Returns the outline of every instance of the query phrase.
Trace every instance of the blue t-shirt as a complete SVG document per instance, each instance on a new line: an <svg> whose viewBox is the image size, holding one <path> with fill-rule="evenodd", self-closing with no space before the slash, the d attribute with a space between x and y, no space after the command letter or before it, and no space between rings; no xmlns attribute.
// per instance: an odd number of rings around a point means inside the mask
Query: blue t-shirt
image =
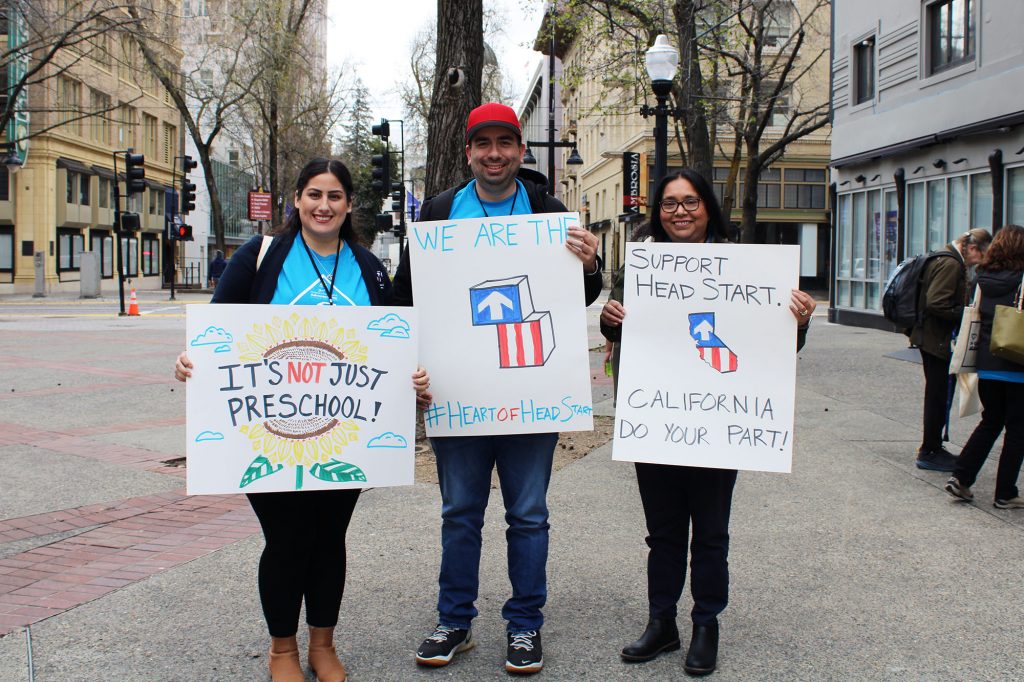
<svg viewBox="0 0 1024 682"><path fill-rule="evenodd" d="M522 183L517 178L516 182L517 190L511 196L499 202L490 202L481 200L476 191L476 180L472 180L469 184L455 195L449 214L449 219L476 218L490 216L527 215L532 213L527 193Z"/></svg>
<svg viewBox="0 0 1024 682"><path fill-rule="evenodd" d="M342 249L337 256L322 256L310 250L321 276L319 277L300 237L296 236L278 277L276 288L270 304L311 305L329 305L324 286L330 286L335 260L339 258L332 295L334 305L356 305L367 306L371 304L369 294L362 276L361 270L350 247L342 241Z"/></svg>
<svg viewBox="0 0 1024 682"><path fill-rule="evenodd" d="M1024 383L1024 372L1011 371L977 370L978 378L992 380L1016 383Z"/></svg>

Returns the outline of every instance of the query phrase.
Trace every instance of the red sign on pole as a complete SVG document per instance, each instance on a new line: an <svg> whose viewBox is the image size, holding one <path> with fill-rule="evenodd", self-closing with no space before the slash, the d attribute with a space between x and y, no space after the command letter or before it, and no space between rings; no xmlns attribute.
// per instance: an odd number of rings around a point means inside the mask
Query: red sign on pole
<svg viewBox="0 0 1024 682"><path fill-rule="evenodd" d="M272 199L271 194L267 192L248 191L248 219L252 221L268 221L272 220Z"/></svg>

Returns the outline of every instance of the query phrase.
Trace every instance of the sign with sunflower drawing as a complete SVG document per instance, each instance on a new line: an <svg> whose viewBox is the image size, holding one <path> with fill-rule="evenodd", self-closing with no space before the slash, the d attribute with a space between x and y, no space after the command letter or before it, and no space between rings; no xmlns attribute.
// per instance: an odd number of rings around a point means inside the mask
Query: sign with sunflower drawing
<svg viewBox="0 0 1024 682"><path fill-rule="evenodd" d="M216 494L394 486L413 484L416 406L411 377L417 366L417 332L414 308L256 305L200 305L187 307L187 350L194 367L186 393L187 485L188 494Z"/></svg>

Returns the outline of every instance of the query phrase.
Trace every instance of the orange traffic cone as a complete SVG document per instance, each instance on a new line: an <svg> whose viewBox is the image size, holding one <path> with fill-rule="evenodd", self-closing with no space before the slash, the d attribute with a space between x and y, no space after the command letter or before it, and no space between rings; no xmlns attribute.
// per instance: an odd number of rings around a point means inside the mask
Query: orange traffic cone
<svg viewBox="0 0 1024 682"><path fill-rule="evenodd" d="M138 316L140 315L136 293L134 286L131 289L128 314L130 316Z"/></svg>

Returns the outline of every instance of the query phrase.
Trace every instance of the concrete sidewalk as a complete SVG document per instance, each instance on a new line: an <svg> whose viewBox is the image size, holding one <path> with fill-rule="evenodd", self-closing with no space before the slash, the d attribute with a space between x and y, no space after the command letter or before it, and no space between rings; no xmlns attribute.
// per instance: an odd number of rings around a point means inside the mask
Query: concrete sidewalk
<svg viewBox="0 0 1024 682"><path fill-rule="evenodd" d="M13 587L28 556L45 587L73 577L79 584L108 590L77 598L38 597L24 609L51 609L30 627L35 680L265 680L267 638L254 586L261 541L242 498L184 498L177 458L183 454L183 394L170 378L170 363L181 341L184 320L169 318L125 322L88 319L83 325L5 317L0 305L0 456L7 465L0 491L0 633L0 681L29 680L26 628L13 624L11 595L34 587ZM903 336L827 324L818 317L799 360L794 474L741 473L736 491L732 525L732 603L723 615L718 680L1020 680L1024 593L1018 565L1024 553L1024 512L993 509L994 458L982 471L973 505L956 502L940 489L946 475L914 469L923 382L919 365L885 356L906 347ZM357 508L349 533L349 574L336 641L352 680L506 680L501 606L508 595L500 492L492 496L485 536L475 648L441 670L420 670L413 664L413 650L434 625L439 541L439 496L434 484L367 491ZM610 461L610 443L555 473L551 483L552 535L545 637L545 669L538 680L683 680L681 651L642 665L620 663L618 650L641 633L646 621L644 524L632 466ZM131 568L112 563L121 578L91 577L81 563L103 573L103 549L134 561ZM977 420L953 421L953 451L963 444ZM589 311L593 362L600 360L596 304ZM607 381L594 387L598 412L610 413ZM688 594L680 605L680 624L687 632Z"/></svg>

